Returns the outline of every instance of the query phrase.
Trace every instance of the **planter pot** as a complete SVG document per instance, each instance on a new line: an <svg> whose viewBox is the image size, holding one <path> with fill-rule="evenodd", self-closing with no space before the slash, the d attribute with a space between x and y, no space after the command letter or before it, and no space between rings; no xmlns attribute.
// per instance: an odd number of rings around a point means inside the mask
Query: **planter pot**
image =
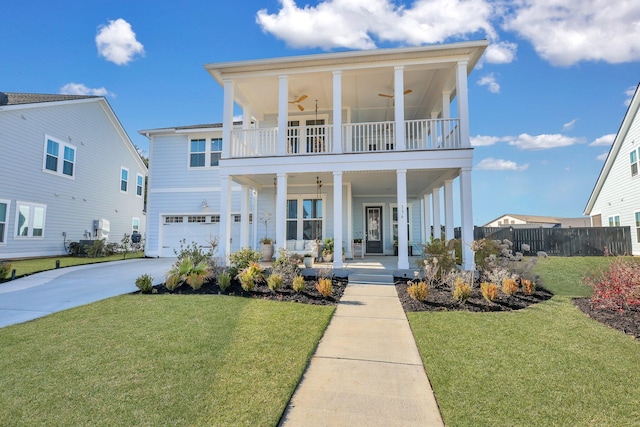
<svg viewBox="0 0 640 427"><path fill-rule="evenodd" d="M325 255L323 255L323 261L328 263L333 261L333 253Z"/></svg>
<svg viewBox="0 0 640 427"><path fill-rule="evenodd" d="M313 257L304 257L303 260L304 264L306 268L312 268L314 264Z"/></svg>
<svg viewBox="0 0 640 427"><path fill-rule="evenodd" d="M273 244L266 244L262 243L261 246L262 261L271 261L273 257L274 251L274 249Z"/></svg>

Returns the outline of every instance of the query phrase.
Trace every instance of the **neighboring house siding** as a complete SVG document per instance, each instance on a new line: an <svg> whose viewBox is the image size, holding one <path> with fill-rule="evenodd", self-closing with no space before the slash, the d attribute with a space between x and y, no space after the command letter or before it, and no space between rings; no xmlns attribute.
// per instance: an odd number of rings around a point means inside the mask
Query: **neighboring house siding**
<svg viewBox="0 0 640 427"><path fill-rule="evenodd" d="M67 241L77 241L85 238L85 229L93 233L93 220L104 218L110 221L109 241L120 241L124 233L131 233L132 217L140 217L140 233L145 233L145 217L143 211L143 198L135 195L135 174L146 175L146 170L140 166L127 144L111 118L104 100L96 100L81 102L39 104L13 109L9 107L0 112L0 144L3 148L0 158L0 168L3 172L3 181L0 198L11 200L8 216L7 243L0 246L0 258L22 257L65 254L63 232ZM44 171L45 135L74 147L75 151L73 178ZM15 238L17 201L46 206L43 236L30 238ZM120 171L123 166L130 170L129 194L121 194L119 190ZM64 157L61 150L59 157Z"/></svg>
<svg viewBox="0 0 640 427"><path fill-rule="evenodd" d="M640 172L633 177L631 173L630 152L635 149L639 155L640 141L640 115L637 111L635 116L605 181L591 211L591 216L601 215L602 226L609 226L609 217L619 216L621 226L627 226L631 227L633 255L640 255L640 245L636 231L635 212L640 211Z"/></svg>

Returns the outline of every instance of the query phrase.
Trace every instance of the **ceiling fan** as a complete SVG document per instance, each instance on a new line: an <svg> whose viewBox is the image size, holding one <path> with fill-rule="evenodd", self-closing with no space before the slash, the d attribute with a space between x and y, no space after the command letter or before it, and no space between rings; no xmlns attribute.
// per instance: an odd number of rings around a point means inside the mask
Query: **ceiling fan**
<svg viewBox="0 0 640 427"><path fill-rule="evenodd" d="M378 96L390 98L394 99L393 98L396 96L392 94L388 94L378 93ZM404 95L406 95L413 92L412 91L411 89L410 89L408 89L404 91Z"/></svg>
<svg viewBox="0 0 640 427"><path fill-rule="evenodd" d="M293 101L289 101L290 104L298 105L297 106L300 111L304 111L304 108L300 103L305 100L308 96L306 95L301 95L299 98Z"/></svg>

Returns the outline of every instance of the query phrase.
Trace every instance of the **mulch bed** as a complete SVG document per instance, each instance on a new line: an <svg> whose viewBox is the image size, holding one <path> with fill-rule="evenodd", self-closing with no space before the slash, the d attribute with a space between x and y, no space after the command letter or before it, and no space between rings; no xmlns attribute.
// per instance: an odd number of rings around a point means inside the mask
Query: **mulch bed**
<svg viewBox="0 0 640 427"><path fill-rule="evenodd" d="M626 334L633 336L637 339L640 339L640 308L633 308L622 311L612 309L598 308L594 306L589 298L575 298L573 302L579 309L593 319L615 329L619 330Z"/></svg>
<svg viewBox="0 0 640 427"><path fill-rule="evenodd" d="M452 292L449 286L444 284L440 284L429 287L429 292L425 301L423 302L411 298L407 292L407 279L401 278L396 278L395 283L396 289L405 312L435 311L460 311L485 312L510 311L522 309L534 304L550 299L554 295L539 285L531 296L519 291L511 296L505 294L500 292L497 299L493 302L489 302L483 298L481 291L477 286L473 288L471 297L464 303L457 302L452 296Z"/></svg>
<svg viewBox="0 0 640 427"><path fill-rule="evenodd" d="M220 290L215 279L205 282L201 288L197 290L193 290L189 285L183 284L173 291L168 290L163 284L154 286L153 294L208 295L231 295L250 298L255 298L280 301L286 301L318 305L336 305L339 301L343 294L347 284L347 278L332 278L332 285L333 290L331 295L327 297L322 296L315 288L317 281L315 277L305 277L306 289L299 293L294 292L290 286L284 286L279 290L275 292L271 291L266 284L262 283L256 285L252 291L248 292L243 290L238 280L233 279L229 288L224 291Z"/></svg>

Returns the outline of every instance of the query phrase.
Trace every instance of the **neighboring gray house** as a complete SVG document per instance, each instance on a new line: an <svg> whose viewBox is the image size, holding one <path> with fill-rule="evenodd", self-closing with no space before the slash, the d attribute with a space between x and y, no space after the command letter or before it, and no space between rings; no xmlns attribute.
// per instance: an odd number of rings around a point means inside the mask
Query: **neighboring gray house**
<svg viewBox="0 0 640 427"><path fill-rule="evenodd" d="M634 95L589 199L583 214L591 216L592 226L631 226L632 238L632 255L640 255L640 113L640 95L637 88Z"/></svg>
<svg viewBox="0 0 640 427"><path fill-rule="evenodd" d="M119 242L125 233L130 234L135 230L145 235L144 183L147 170L131 141L108 103L104 97L15 93L0 92L0 170L3 174L0 189L0 259L10 259L65 254L68 242L105 237L110 242Z"/></svg>

